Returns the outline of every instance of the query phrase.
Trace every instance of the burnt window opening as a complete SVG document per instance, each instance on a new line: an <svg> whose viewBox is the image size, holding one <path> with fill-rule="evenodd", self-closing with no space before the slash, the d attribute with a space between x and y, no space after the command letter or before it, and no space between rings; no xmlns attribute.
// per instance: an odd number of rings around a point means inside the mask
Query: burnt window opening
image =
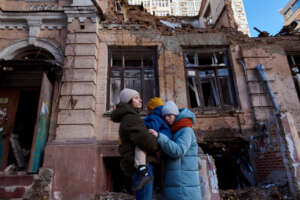
<svg viewBox="0 0 300 200"><path fill-rule="evenodd" d="M116 104L120 102L119 95L120 91L124 88L129 88L137 90L140 94L143 101L143 108L145 108L145 103L151 98L158 95L158 88L156 70L156 57L155 48L151 47L141 47L129 48L111 47L109 51L109 75L108 82L109 90L108 99L107 110L111 110L115 108Z"/></svg>
<svg viewBox="0 0 300 200"><path fill-rule="evenodd" d="M299 101L300 99L300 55L288 55L288 59L291 71L295 85Z"/></svg>
<svg viewBox="0 0 300 200"><path fill-rule="evenodd" d="M233 87L233 83L232 72L231 66L228 60L228 54L226 49L203 50L202 49L198 50L185 50L184 55L185 67L188 91L189 104L191 108L210 109L208 108L229 109L233 109L236 104L235 96L235 92Z"/></svg>
<svg viewBox="0 0 300 200"><path fill-rule="evenodd" d="M216 141L207 142L200 145L204 152L207 153L213 157L215 161L216 170L218 179L218 185L221 190L240 189L255 185L254 169L250 160L248 151L249 149L249 143L242 141L223 141L225 142L220 141L216 142Z"/></svg>

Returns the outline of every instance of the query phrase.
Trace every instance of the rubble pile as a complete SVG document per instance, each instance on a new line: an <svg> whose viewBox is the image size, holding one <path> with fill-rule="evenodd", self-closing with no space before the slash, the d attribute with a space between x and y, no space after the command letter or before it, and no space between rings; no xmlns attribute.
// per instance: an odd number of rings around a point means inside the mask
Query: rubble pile
<svg viewBox="0 0 300 200"><path fill-rule="evenodd" d="M96 195L95 199L92 200L135 200L135 197L126 193L118 192L107 192L100 194ZM155 192L153 194L153 200L163 200L162 196L159 193Z"/></svg>
<svg viewBox="0 0 300 200"><path fill-rule="evenodd" d="M288 184L282 185L269 184L269 185L254 187L250 187L238 190L220 190L221 199L226 200L275 200L290 200L294 199L289 195L288 188Z"/></svg>
<svg viewBox="0 0 300 200"><path fill-rule="evenodd" d="M97 194L95 200L135 200L135 197L131 195L125 193L111 192L104 192L106 193L102 193L98 195Z"/></svg>
<svg viewBox="0 0 300 200"><path fill-rule="evenodd" d="M23 198L25 200L47 200L51 199L51 189L53 173L53 170L46 168L40 168L39 173L39 174L34 175L34 181L30 188L27 189L25 194Z"/></svg>

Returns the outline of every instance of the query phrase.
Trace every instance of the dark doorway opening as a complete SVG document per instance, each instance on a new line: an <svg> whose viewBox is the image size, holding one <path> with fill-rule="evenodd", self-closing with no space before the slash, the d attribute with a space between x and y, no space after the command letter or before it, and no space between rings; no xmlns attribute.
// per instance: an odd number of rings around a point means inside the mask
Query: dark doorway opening
<svg viewBox="0 0 300 200"><path fill-rule="evenodd" d="M14 126L13 131L10 138L10 146L11 150L9 153L8 165L15 164L18 170L23 170L27 168L29 161L32 144L33 137L35 125L37 117L37 112L39 97L39 90L33 90L28 89L20 91L19 102L17 108L16 118Z"/></svg>
<svg viewBox="0 0 300 200"><path fill-rule="evenodd" d="M253 168L250 161L248 152L249 148L249 144L244 141L233 141L229 142L227 141L225 142L209 142L200 145L204 152L210 154L214 159L217 173L219 188L223 190L234 189L240 189L251 186L255 185Z"/></svg>
<svg viewBox="0 0 300 200"><path fill-rule="evenodd" d="M104 163L106 171L107 179L107 190L109 191L116 192L120 192L127 193L131 194L131 177L125 175L122 171L120 167L120 158L116 157L105 157L104 159Z"/></svg>

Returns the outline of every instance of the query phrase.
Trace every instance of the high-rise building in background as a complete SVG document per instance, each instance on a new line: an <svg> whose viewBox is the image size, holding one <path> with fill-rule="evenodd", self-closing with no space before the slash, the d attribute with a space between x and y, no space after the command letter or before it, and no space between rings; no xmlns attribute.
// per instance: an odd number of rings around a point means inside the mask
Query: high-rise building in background
<svg viewBox="0 0 300 200"><path fill-rule="evenodd" d="M195 16L199 14L199 10L202 2L202 0L128 0L129 5L139 5L143 4L144 8L149 12L157 16L165 16L169 15L178 16ZM232 0L232 8L234 13L234 17L236 22L238 26L238 30L250 36L250 32L247 19L245 10L243 0ZM219 1L206 1L202 3L209 5L214 4L209 7L213 7L218 10Z"/></svg>
<svg viewBox="0 0 300 200"><path fill-rule="evenodd" d="M225 8L226 5L225 0L205 0L207 1L202 1L201 4L199 14L200 19L201 23L203 23L208 25L212 25L216 23ZM238 30L249 36L250 36L250 32L249 28L246 14L243 2L243 0L231 0L231 5L234 16L234 20L238 27Z"/></svg>
<svg viewBox="0 0 300 200"><path fill-rule="evenodd" d="M199 10L201 3L202 0L128 0L129 5L139 5L143 4L146 10L152 14L154 14L157 16L165 16L169 15L180 16L194 16L198 15Z"/></svg>
<svg viewBox="0 0 300 200"><path fill-rule="evenodd" d="M235 20L238 26L238 30L250 36L250 32L249 27L245 10L243 0L232 0L232 4L231 4L233 9L234 15Z"/></svg>
<svg viewBox="0 0 300 200"><path fill-rule="evenodd" d="M287 4L280 12L283 16L284 18L284 26L288 26L292 24L294 21L294 24L293 25L295 30L299 30L300 28L300 23L298 23L300 19L300 0L290 0Z"/></svg>

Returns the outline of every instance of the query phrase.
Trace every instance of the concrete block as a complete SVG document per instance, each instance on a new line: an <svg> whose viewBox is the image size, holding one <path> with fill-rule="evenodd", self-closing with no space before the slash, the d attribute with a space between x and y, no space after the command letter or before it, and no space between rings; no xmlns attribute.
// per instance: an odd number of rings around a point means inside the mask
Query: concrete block
<svg viewBox="0 0 300 200"><path fill-rule="evenodd" d="M65 82L62 84L61 95L90 95L95 96L95 92L96 92L95 88L96 88L95 84L92 82Z"/></svg>
<svg viewBox="0 0 300 200"><path fill-rule="evenodd" d="M92 138L94 135L94 127L90 125L60 125L57 127L56 136L56 140L66 139L81 138Z"/></svg>
<svg viewBox="0 0 300 200"><path fill-rule="evenodd" d="M71 100L71 96L62 96L60 99L59 105L59 109L74 109L72 110L81 109L88 109L95 110L95 103L96 101L94 97L92 96L72 96L74 104L72 106Z"/></svg>
<svg viewBox="0 0 300 200"><path fill-rule="evenodd" d="M67 45L66 49L65 50L65 55L68 56L97 56L97 49L95 44L75 44L73 45Z"/></svg>
<svg viewBox="0 0 300 200"><path fill-rule="evenodd" d="M65 64L64 67L67 68L87 68L96 69L97 64L96 57L94 56L75 56L77 57L71 56L67 56L65 60Z"/></svg>
<svg viewBox="0 0 300 200"><path fill-rule="evenodd" d="M73 82L80 81L80 82L84 81L88 81L96 83L96 71L93 69L65 69L63 75L63 81L67 82L68 81Z"/></svg>
<svg viewBox="0 0 300 200"><path fill-rule="evenodd" d="M72 125L81 124L88 124L93 125L95 121L95 113L91 110L61 110L58 114L58 119L57 123L60 125L61 124L70 124L68 125L74 124Z"/></svg>

